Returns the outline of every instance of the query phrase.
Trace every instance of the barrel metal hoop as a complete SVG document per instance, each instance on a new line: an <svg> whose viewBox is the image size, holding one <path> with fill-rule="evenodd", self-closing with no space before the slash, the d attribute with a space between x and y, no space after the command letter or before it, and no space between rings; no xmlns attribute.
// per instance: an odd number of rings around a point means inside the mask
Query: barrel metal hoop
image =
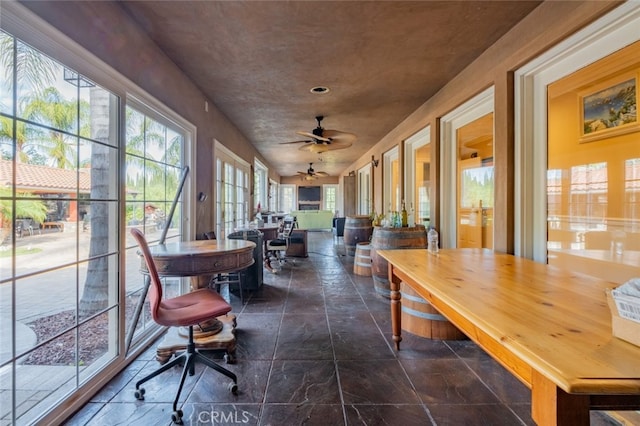
<svg viewBox="0 0 640 426"><path fill-rule="evenodd" d="M445 317L439 314L426 313L409 308L403 305L401 308L402 312L404 312L412 316L430 320L437 321L448 321Z"/></svg>
<svg viewBox="0 0 640 426"><path fill-rule="evenodd" d="M404 292L401 291L402 295L402 299L407 299L414 302L424 304L426 305L430 305L431 304L422 298L414 295L408 294Z"/></svg>

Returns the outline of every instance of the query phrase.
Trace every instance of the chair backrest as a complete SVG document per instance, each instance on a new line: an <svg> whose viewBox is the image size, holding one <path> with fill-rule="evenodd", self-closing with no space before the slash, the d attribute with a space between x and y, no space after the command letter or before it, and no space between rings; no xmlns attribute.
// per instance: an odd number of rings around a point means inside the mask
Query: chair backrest
<svg viewBox="0 0 640 426"><path fill-rule="evenodd" d="M150 308L153 320L159 323L158 313L163 294L162 286L155 263L152 258L148 244L144 235L138 228L132 228L131 233L138 244L140 249L148 271L151 284L150 285L149 294Z"/></svg>
<svg viewBox="0 0 640 426"><path fill-rule="evenodd" d="M283 231L282 233L284 237L288 237L291 233L295 225L295 223L293 219L289 220L285 219L283 222Z"/></svg>
<svg viewBox="0 0 640 426"><path fill-rule="evenodd" d="M215 231L208 231L203 234L205 239L208 240L216 240L216 236Z"/></svg>

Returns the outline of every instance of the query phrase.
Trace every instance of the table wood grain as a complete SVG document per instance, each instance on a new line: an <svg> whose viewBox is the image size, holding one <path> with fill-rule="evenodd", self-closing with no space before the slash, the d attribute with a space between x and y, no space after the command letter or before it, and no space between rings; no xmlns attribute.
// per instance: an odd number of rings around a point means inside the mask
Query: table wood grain
<svg viewBox="0 0 640 426"><path fill-rule="evenodd" d="M254 263L253 254L255 243L244 240L224 239L226 240L209 240L187 241L151 246L150 250L160 276L193 276L217 274L237 271L250 266ZM142 260L141 265L141 273L147 273L146 265Z"/></svg>
<svg viewBox="0 0 640 426"><path fill-rule="evenodd" d="M606 300L605 289L616 287L616 283L517 257L481 249L458 249L442 250L436 256L423 249L410 250L380 250L379 254L388 261L391 293L392 328L397 350L400 344L400 281L404 281L513 374L532 389L532 415L538 424L589 424L588 409L640 409L640 348L612 336L610 312Z"/></svg>

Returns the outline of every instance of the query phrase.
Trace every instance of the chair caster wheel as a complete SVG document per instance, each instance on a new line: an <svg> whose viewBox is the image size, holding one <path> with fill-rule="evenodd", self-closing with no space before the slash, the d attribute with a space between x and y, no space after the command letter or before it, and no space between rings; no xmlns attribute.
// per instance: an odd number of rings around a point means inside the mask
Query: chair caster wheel
<svg viewBox="0 0 640 426"><path fill-rule="evenodd" d="M137 400L144 400L145 389L144 388L140 388L135 391L134 395Z"/></svg>
<svg viewBox="0 0 640 426"><path fill-rule="evenodd" d="M183 424L182 419L183 415L183 411L181 410L177 410L172 413L171 418L174 424L182 425Z"/></svg>
<svg viewBox="0 0 640 426"><path fill-rule="evenodd" d="M230 383L228 386L229 389L232 394L237 395L238 393L238 387L236 383Z"/></svg>
<svg viewBox="0 0 640 426"><path fill-rule="evenodd" d="M223 358L226 364L233 364L235 363L235 359L233 355L228 353L226 353Z"/></svg>

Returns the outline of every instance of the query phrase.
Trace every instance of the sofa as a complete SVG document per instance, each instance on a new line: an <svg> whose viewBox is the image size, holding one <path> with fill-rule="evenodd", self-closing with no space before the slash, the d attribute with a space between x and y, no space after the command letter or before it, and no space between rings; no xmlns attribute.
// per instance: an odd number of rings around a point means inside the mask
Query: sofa
<svg viewBox="0 0 640 426"><path fill-rule="evenodd" d="M296 218L298 229L314 230L330 230L332 229L334 213L332 211L324 210L300 210L296 211L292 211L290 214Z"/></svg>

